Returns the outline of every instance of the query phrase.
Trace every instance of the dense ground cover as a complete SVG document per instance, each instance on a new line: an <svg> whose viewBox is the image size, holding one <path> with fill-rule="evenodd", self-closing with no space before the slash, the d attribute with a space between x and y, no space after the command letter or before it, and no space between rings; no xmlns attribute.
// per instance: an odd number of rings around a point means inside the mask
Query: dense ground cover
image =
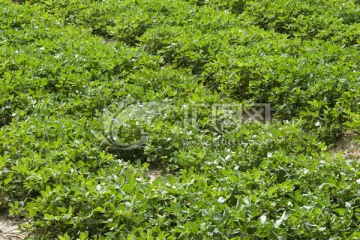
<svg viewBox="0 0 360 240"><path fill-rule="evenodd" d="M114 1L72 0L51 1L33 0L16 2L0 0L0 208L23 220L23 228L36 239L226 239L306 239L311 238L360 239L360 178L359 163L331 153L330 148L347 130L360 134L360 47L360 1L255 1L233 0L226 1L134 0ZM252 103L271 103L273 122L267 125L251 122L242 124L236 131L220 132L213 130L212 109L204 107L197 116L197 124L185 124L184 106L223 103L247 104ZM146 132L147 141L137 149L128 150L109 144L97 135L107 130L105 109L113 113L130 97L136 101L166 106L148 122L129 122L131 127L120 132L127 142L139 139L139 127ZM147 176L150 167L160 169L165 173L152 182Z"/></svg>

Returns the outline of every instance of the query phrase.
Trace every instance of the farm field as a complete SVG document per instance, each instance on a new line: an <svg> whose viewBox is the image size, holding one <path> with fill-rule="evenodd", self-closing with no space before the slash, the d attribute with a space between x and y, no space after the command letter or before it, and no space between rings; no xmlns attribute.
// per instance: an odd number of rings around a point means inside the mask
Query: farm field
<svg viewBox="0 0 360 240"><path fill-rule="evenodd" d="M360 0L277 1L263 0L56 0L0 0L0 213L17 222L28 239L340 239L360 239L360 155L358 146L360 130Z"/></svg>

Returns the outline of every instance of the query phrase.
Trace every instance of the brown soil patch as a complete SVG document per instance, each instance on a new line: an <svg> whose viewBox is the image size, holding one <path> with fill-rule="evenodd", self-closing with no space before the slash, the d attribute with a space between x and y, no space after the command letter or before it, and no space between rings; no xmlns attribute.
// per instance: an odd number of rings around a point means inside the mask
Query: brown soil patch
<svg viewBox="0 0 360 240"><path fill-rule="evenodd" d="M150 178L149 182L150 181L151 184L157 177L163 176L162 172L160 170L154 169L149 169L148 174L148 178Z"/></svg>
<svg viewBox="0 0 360 240"><path fill-rule="evenodd" d="M15 222L8 218L4 216L0 216L0 240L20 240L25 239L25 238L27 235L19 230L18 226Z"/></svg>
<svg viewBox="0 0 360 240"><path fill-rule="evenodd" d="M360 161L360 146L359 142L356 141L355 138L357 135L353 133L346 133L335 145L334 149L333 150L334 153L341 153L344 158L347 159L353 159L359 161Z"/></svg>

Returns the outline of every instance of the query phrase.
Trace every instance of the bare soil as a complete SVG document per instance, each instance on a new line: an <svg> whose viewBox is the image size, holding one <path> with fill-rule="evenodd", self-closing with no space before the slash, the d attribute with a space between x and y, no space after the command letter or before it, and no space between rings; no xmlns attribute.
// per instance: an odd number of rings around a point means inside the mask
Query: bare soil
<svg viewBox="0 0 360 240"><path fill-rule="evenodd" d="M335 153L341 153L342 156L346 159L350 159L360 161L360 143L355 140L356 134L352 133L346 133L336 144L332 151Z"/></svg>
<svg viewBox="0 0 360 240"><path fill-rule="evenodd" d="M156 169L149 169L148 174L149 179L150 177L150 183L154 181L157 177L163 176L163 174L160 170Z"/></svg>
<svg viewBox="0 0 360 240"><path fill-rule="evenodd" d="M0 240L20 240L25 239L26 235L26 234L20 231L16 222L7 217L3 215L1 216L0 217Z"/></svg>

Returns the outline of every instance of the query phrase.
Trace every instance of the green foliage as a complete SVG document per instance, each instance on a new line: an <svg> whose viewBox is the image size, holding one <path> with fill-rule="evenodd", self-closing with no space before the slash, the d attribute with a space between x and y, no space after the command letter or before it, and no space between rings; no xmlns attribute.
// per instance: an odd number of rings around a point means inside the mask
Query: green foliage
<svg viewBox="0 0 360 240"><path fill-rule="evenodd" d="M307 3L298 1L232 1L130 0L118 1L66 0L56 1L26 0L16 4L9 0L0 1L0 207L25 220L22 227L34 239L309 239L359 239L360 200L358 191L360 182L359 163L334 154L328 149L346 130L360 134L359 101L360 57L359 50L359 3L355 1L320 1ZM225 121L214 122L212 106L234 104L244 106L252 102L271 104L274 121L268 125L251 122L243 123L234 131L223 132L218 129L232 129ZM142 135L147 139L135 149L127 150L118 146L116 142L135 143ZM151 168L161 169L164 174L152 182L148 176ZM117 116L128 121L113 134L110 130L116 125ZM120 107L130 96L136 100L125 110ZM110 132L112 139L99 137ZM135 119L127 118L133 112Z"/></svg>
<svg viewBox="0 0 360 240"><path fill-rule="evenodd" d="M301 1L273 1L263 0L261 1L247 1L243 19L250 24L254 24L265 29L272 29L277 32L286 34L291 38L299 38L304 40L311 39L319 39L348 45L357 45L359 37L359 18L360 10L357 1L340 1L336 0L326 1L311 1L307 2Z"/></svg>
<svg viewBox="0 0 360 240"><path fill-rule="evenodd" d="M243 12L245 7L246 1L247 0L231 0L227 1L215 0L185 0L188 2L194 4L198 6L209 6L217 10L227 10L235 14L239 14Z"/></svg>

